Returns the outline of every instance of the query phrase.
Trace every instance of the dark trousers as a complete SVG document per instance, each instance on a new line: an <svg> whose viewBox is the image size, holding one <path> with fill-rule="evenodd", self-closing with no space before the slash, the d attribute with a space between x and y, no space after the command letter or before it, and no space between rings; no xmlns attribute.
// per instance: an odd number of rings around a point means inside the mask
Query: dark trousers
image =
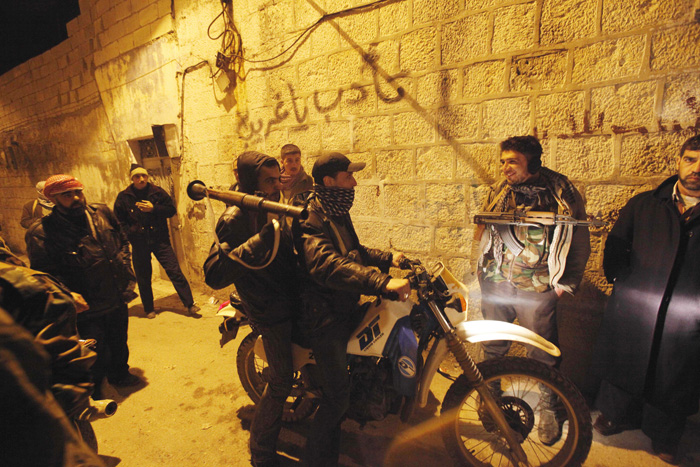
<svg viewBox="0 0 700 467"><path fill-rule="evenodd" d="M607 419L618 424L636 426L640 426L642 430L650 439L668 446L677 446L684 431L686 420L686 415L676 414L652 405L645 401L643 397L632 395L603 379L595 403L595 405Z"/></svg>
<svg viewBox="0 0 700 467"><path fill-rule="evenodd" d="M86 318L79 319L77 323L78 331L82 339L94 338L97 342L96 352L97 358L91 369L94 383L98 386L106 375L111 382L120 380L129 375L128 369L129 350L127 342L128 338L128 306L124 304L117 308L94 318L86 314Z"/></svg>
<svg viewBox="0 0 700 467"><path fill-rule="evenodd" d="M132 260L141 298L145 312L148 313L154 310L153 295L151 283L152 273L151 254L154 255L166 272L178 295L183 304L187 307L191 306L194 302L192 293L188 282L181 270L175 254L170 243L162 242L153 244L149 244L141 242L134 242L132 245Z"/></svg>
<svg viewBox="0 0 700 467"><path fill-rule="evenodd" d="M482 298L481 308L484 319L503 321L511 323L517 318L520 325L536 333L558 346L558 335L556 319L556 306L559 299L554 290L542 293L519 290L510 283L506 281L498 283L480 279ZM498 358L506 355L511 345L511 341L490 341L483 344L484 353L486 359ZM559 359L538 348L526 345L528 357L550 366L558 365Z"/></svg>
<svg viewBox="0 0 700 467"><path fill-rule="evenodd" d="M314 332L310 336L310 342L321 378L322 394L319 407L314 417L310 433L305 450L305 464L311 467L330 467L338 464L342 420L349 406L350 392L350 382L347 367L347 342L356 325L356 320L349 318L334 321Z"/></svg>
<svg viewBox="0 0 700 467"><path fill-rule="evenodd" d="M285 402L291 391L293 378L293 371L291 347L292 321L289 320L275 325L255 325L255 329L261 333L269 370L269 380L262 397L256 408L255 414L250 429L250 445L251 457L254 465L272 461L276 458L277 442L282 423L282 416Z"/></svg>

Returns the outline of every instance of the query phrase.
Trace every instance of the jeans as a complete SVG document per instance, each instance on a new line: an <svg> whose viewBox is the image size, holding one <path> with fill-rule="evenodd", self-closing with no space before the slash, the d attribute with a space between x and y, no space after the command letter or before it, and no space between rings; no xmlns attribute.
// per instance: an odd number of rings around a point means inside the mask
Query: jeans
<svg viewBox="0 0 700 467"><path fill-rule="evenodd" d="M251 435L249 443L253 464L262 464L268 462L275 462L277 441L281 428L283 411L285 402L291 391L293 379L293 371L291 347L292 321L288 320L274 325L263 325L255 324L255 328L261 333L269 368L269 381L257 406L250 429Z"/></svg>
<svg viewBox="0 0 700 467"><path fill-rule="evenodd" d="M183 304L187 307L191 306L194 302L192 293L188 282L182 272L174 252L170 243L162 242L149 245L142 242L132 242L132 260L141 298L145 313L148 313L154 310L154 301L151 283L152 275L151 253L154 255L166 272L178 295Z"/></svg>

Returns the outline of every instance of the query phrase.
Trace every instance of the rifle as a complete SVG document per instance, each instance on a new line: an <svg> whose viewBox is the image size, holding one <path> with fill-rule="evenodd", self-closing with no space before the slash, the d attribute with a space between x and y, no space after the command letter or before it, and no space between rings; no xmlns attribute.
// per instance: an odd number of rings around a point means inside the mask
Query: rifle
<svg viewBox="0 0 700 467"><path fill-rule="evenodd" d="M516 256L520 254L525 247L516 237L512 229L513 226L529 226L538 227L554 225L572 225L577 226L581 225L599 227L605 226L605 222L594 217L590 217L586 220L580 220L570 216L557 214L553 212L531 211L516 210L509 212L483 212L477 213L474 217L474 224L481 224L492 225L498 232L507 248L513 252Z"/></svg>
<svg viewBox="0 0 700 467"><path fill-rule="evenodd" d="M263 198L248 194L234 191L223 191L207 188L203 182L198 180L194 180L187 186L187 193L190 198L197 201L207 197L240 207L298 218L304 220L308 218L308 212L306 208L270 201Z"/></svg>

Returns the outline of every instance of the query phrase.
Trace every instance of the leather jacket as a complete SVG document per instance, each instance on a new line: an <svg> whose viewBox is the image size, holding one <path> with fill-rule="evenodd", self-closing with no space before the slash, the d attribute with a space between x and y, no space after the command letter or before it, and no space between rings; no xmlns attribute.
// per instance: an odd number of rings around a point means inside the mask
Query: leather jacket
<svg viewBox="0 0 700 467"><path fill-rule="evenodd" d="M108 312L123 305L134 296L135 277L131 265L131 257L126 236L120 229L118 222L111 210L105 204L91 204L86 207L86 212L92 222L97 238L91 232L89 226L82 227L57 209L30 228L25 237L31 268L51 274L71 290L82 295L91 308L77 316L79 320L86 319Z"/></svg>
<svg viewBox="0 0 700 467"><path fill-rule="evenodd" d="M119 193L114 205L114 213L120 223L125 230L131 243L149 244L162 243L170 243L167 219L175 215L176 211L172 198L161 188L148 182L146 189L146 199L153 204L153 211L147 213L141 211L136 207L136 203L139 199L133 185L129 185L126 189Z"/></svg>

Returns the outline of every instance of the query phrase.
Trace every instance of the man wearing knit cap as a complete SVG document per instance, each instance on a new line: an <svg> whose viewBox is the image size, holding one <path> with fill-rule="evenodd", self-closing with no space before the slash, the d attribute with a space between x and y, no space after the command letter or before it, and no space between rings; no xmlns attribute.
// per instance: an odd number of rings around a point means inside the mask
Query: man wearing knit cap
<svg viewBox="0 0 700 467"><path fill-rule="evenodd" d="M199 307L195 304L189 283L182 272L170 241L167 219L175 215L176 211L172 198L161 188L150 183L146 169L139 165L133 164L130 176L133 183L118 194L113 210L132 246L132 260L145 313L148 318L156 318L151 281L152 275L151 255L154 255L166 272L189 315L198 317Z"/></svg>
<svg viewBox="0 0 700 467"><path fill-rule="evenodd" d="M23 228L27 229L37 220L47 215L52 211L54 204L44 196L43 192L45 181L41 181L36 184L35 188L38 194L36 199L28 202L24 205L20 223Z"/></svg>
<svg viewBox="0 0 700 467"><path fill-rule="evenodd" d="M91 369L95 386L94 400L101 398L101 384L105 375L111 384L118 387L140 385L141 379L129 372L127 339L128 335L128 302L136 298L134 273L131 268L131 259L127 238L120 230L118 221L111 210L104 204L87 204L83 191L83 184L72 176L60 174L49 177L46 181L43 194L56 205L51 213L32 225L25 236L31 268L48 273L55 277L72 291L83 296L88 309L78 315L77 322L80 337L96 339L98 359Z"/></svg>
<svg viewBox="0 0 700 467"><path fill-rule="evenodd" d="M306 173L301 163L301 152L298 146L291 144L286 144L281 149L281 160L282 166L281 179L282 187L281 191L282 197L282 201L289 204L296 204L303 201L302 197L307 193L311 191L313 187L313 180L311 176Z"/></svg>
<svg viewBox="0 0 700 467"><path fill-rule="evenodd" d="M354 200L354 188L357 184L353 174L365 168L365 163L352 163L344 154L333 152L318 158L313 167L314 193L308 204L309 218L296 225L294 235L297 249L309 278L302 288L302 311L300 327L307 332L321 378L323 393L318 410L315 415L305 449L306 465L322 467L336 466L338 462L342 420L350 401L350 385L346 351L348 339L362 318L359 301L361 295L379 295L383 293L395 293L401 301L407 300L410 292L409 282L405 279L393 278L387 274L390 266L397 266L403 255L365 247L360 244L349 213Z"/></svg>

